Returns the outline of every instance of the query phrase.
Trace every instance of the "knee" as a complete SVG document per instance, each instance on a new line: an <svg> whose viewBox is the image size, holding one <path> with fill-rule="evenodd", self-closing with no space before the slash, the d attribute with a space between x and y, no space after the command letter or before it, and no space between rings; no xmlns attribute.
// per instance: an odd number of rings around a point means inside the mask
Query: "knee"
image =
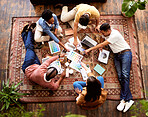
<svg viewBox="0 0 148 117"><path fill-rule="evenodd" d="M77 81L73 83L73 87L76 88L78 84Z"/></svg>
<svg viewBox="0 0 148 117"><path fill-rule="evenodd" d="M36 35L34 38L35 42L41 42L40 39L40 37L36 37Z"/></svg>
<svg viewBox="0 0 148 117"><path fill-rule="evenodd" d="M63 22L67 22L67 18L62 15L61 16L60 20Z"/></svg>

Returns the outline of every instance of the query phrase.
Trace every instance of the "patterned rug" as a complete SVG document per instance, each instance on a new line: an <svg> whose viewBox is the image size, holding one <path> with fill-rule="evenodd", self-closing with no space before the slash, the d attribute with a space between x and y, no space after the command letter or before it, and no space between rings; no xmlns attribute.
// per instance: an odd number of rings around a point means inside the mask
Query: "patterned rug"
<svg viewBox="0 0 148 117"><path fill-rule="evenodd" d="M21 101L26 102L46 102L67 101L74 101L75 99L75 93L72 86L73 82L78 81L82 81L82 78L80 73L75 71L74 72L69 78L65 78L62 82L58 90L56 91L52 91L48 89L42 87L28 80L21 69L21 67L23 63L25 55L25 48L23 42L21 38L21 33L20 33L24 25L23 24L36 22L39 18L40 17L16 17L18 18L13 18L12 33L11 37L9 63L8 68L9 66L9 78L11 82L15 82L16 84L20 81L23 80L22 84L19 86L20 92L26 92L31 94L31 95L21 98ZM109 15L107 16L101 16L100 21L100 25L103 23L107 22L114 28L120 31L121 33L132 49L133 57L130 79L130 87L133 97L133 99L139 99L144 98L143 92L142 77L140 69L140 60L138 50L138 40L135 27L134 20L133 18L126 18L122 16ZM93 72L96 76L100 75L92 69L98 64L105 68L105 71L102 76L104 77L105 84L104 88L108 91L108 94L107 99L118 100L120 99L120 86L118 80L116 71L114 66L113 57L113 53L110 54L108 63L107 65L102 63L98 62L97 58L99 53L98 50L94 50L96 51L92 51L88 57L83 57L83 61L91 67ZM90 23L90 24L86 30L81 30L78 32L78 36L80 40L81 40L84 35L87 34L88 35L99 43L99 39L100 39L99 35L94 31L95 23L93 19ZM46 53L50 53L49 47L45 44L41 49L34 49L37 54L40 60L41 61L44 57ZM67 40L73 36L65 36L64 31L65 33L65 29L69 28L69 25L67 23L63 23L59 22L63 30L64 37L62 40L63 43L66 43ZM108 46L105 49L110 50ZM58 75L55 79L59 79Z"/></svg>

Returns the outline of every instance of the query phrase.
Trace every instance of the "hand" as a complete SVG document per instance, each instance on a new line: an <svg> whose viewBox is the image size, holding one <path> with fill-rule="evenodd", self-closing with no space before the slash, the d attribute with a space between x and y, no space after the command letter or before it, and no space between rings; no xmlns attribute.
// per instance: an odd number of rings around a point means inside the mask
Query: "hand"
<svg viewBox="0 0 148 117"><path fill-rule="evenodd" d="M90 51L89 49L88 49L83 51L85 52L83 53L85 53L87 56Z"/></svg>
<svg viewBox="0 0 148 117"><path fill-rule="evenodd" d="M87 67L86 64L85 64L82 62L80 63L83 68L87 71L88 70L89 70L91 69Z"/></svg>
<svg viewBox="0 0 148 117"><path fill-rule="evenodd" d="M95 31L99 32L99 25L95 27Z"/></svg>
<svg viewBox="0 0 148 117"><path fill-rule="evenodd" d="M59 57L63 57L67 54L63 53L59 55L61 56Z"/></svg>
<svg viewBox="0 0 148 117"><path fill-rule="evenodd" d="M70 52L70 49L66 48L66 51L69 52Z"/></svg>
<svg viewBox="0 0 148 117"><path fill-rule="evenodd" d="M99 51L103 52L102 51L103 48L99 48Z"/></svg>
<svg viewBox="0 0 148 117"><path fill-rule="evenodd" d="M65 78L66 74L66 70L64 70L61 75L61 78Z"/></svg>
<svg viewBox="0 0 148 117"><path fill-rule="evenodd" d="M80 89L76 88L75 91L78 95L79 94L82 92Z"/></svg>
<svg viewBox="0 0 148 117"><path fill-rule="evenodd" d="M79 44L77 40L76 41L74 39L73 45L77 48L78 43Z"/></svg>

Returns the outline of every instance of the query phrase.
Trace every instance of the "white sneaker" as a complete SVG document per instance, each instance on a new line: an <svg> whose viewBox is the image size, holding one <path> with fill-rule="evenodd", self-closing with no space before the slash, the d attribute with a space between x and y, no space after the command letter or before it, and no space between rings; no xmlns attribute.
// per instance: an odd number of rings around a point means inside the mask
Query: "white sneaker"
<svg viewBox="0 0 148 117"><path fill-rule="evenodd" d="M134 102L133 100L128 101L130 102L126 102L125 107L126 108L122 111L125 112L131 107Z"/></svg>
<svg viewBox="0 0 148 117"><path fill-rule="evenodd" d="M124 100L121 100L119 105L117 106L117 110L122 111L124 108L125 104L126 104Z"/></svg>

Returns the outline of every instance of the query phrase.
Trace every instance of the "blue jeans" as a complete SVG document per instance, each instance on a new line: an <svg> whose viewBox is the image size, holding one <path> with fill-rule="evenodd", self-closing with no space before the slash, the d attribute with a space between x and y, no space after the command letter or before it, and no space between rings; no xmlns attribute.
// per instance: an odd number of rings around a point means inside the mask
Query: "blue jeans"
<svg viewBox="0 0 148 117"><path fill-rule="evenodd" d="M41 64L35 52L34 51L34 47L33 43L34 37L32 32L30 31L29 30L27 34L27 32L23 32L22 34L22 38L26 49L26 53L23 65L22 64L22 69L25 74L25 69L29 66L35 64L39 64L40 65Z"/></svg>
<svg viewBox="0 0 148 117"><path fill-rule="evenodd" d="M86 82L82 81L77 81L73 83L74 90L75 89L77 88L82 91L84 86L85 88L86 86ZM100 82L101 84L101 88L104 88L104 78L102 76L98 76L97 78Z"/></svg>
<svg viewBox="0 0 148 117"><path fill-rule="evenodd" d="M118 75L118 79L121 86L121 92L120 97L121 101L123 99L126 101L130 101L128 100L132 99L132 95L129 87L130 77L130 71L132 60L132 52L130 51L126 51L128 52L125 52L121 54L115 54L114 62L115 64L116 70Z"/></svg>

